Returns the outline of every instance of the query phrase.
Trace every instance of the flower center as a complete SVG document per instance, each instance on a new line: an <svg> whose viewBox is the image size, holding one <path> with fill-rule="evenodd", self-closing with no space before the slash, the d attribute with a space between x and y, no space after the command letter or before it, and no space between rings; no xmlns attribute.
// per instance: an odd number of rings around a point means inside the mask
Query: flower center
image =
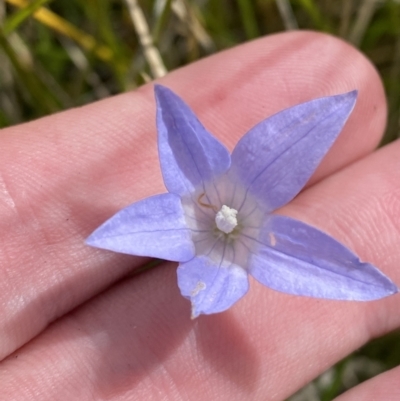
<svg viewBox="0 0 400 401"><path fill-rule="evenodd" d="M236 216L237 216L238 211L225 205L222 206L222 207L217 213L215 217L215 221L218 229L226 234L228 234L232 232L238 224Z"/></svg>

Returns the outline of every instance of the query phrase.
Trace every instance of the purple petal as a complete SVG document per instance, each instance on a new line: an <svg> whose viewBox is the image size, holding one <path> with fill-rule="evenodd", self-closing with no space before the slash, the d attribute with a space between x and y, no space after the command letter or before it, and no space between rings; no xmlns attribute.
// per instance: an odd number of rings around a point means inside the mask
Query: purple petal
<svg viewBox="0 0 400 401"><path fill-rule="evenodd" d="M279 291L292 294L331 299L367 301L381 298L395 293L399 291L392 281L371 264L361 262L357 256L333 238L318 230L299 221L286 217L275 215L270 217L261 231L259 239L259 247L255 249L250 261L249 271L258 281L267 286Z"/></svg>
<svg viewBox="0 0 400 401"><path fill-rule="evenodd" d="M321 98L286 109L261 122L249 131L238 143L232 155L232 161L231 174L239 178L243 185L266 206L267 211L272 211L287 203L297 195L309 179L340 133L355 104L358 91L353 91L345 94Z"/></svg>
<svg viewBox="0 0 400 401"><path fill-rule="evenodd" d="M176 95L171 90L156 84L155 91L157 103L157 120L159 155L164 182L169 192L184 195L194 191L200 184L226 172L230 165L230 155L226 148L206 130L188 106Z"/></svg>
<svg viewBox="0 0 400 401"><path fill-rule="evenodd" d="M93 232L86 241L91 246L128 254L153 257L175 261L186 261L194 257L195 251L191 236L191 230L187 228L180 199L176 194L163 194L147 198L122 209Z"/></svg>
<svg viewBox="0 0 400 401"><path fill-rule="evenodd" d="M219 266L214 264L206 257L197 257L185 263L179 265L177 273L178 275L178 285L183 296L191 300L192 304L192 318L196 318L201 314L210 314L225 311L241 298L248 290L248 281L247 272L242 268L233 264L229 266Z"/></svg>

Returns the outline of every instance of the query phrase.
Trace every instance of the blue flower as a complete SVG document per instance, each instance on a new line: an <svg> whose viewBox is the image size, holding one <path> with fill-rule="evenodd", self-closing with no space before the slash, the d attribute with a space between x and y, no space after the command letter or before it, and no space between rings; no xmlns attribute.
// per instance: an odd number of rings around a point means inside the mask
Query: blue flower
<svg viewBox="0 0 400 401"><path fill-rule="evenodd" d="M249 287L248 274L266 286L285 293L330 299L367 301L382 298L398 291L394 283L371 264L361 262L353 252L326 234L299 221L272 212L291 201L304 186L339 134L354 106L357 95L356 91L317 99L287 109L259 123L240 139L231 156L224 146L205 129L187 105L169 89L156 85L158 141L159 155L164 182L169 193L154 196L135 203L118 212L95 231L87 240L88 245L123 253L152 257L180 262L178 269L178 285L183 296L192 301L192 317L224 311L245 295Z"/></svg>

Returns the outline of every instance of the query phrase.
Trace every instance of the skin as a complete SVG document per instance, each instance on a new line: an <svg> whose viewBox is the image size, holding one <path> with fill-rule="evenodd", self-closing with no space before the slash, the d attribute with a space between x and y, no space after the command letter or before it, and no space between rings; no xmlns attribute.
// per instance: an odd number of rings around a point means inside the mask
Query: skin
<svg viewBox="0 0 400 401"><path fill-rule="evenodd" d="M252 280L250 292L227 312L190 320L190 303L181 297L176 282L176 263L166 262L154 269L137 275L133 272L147 260L87 247L83 241L98 225L124 206L150 195L165 192L159 167L156 143L155 108L152 84L139 90L2 131L0 135L0 306L1 310L0 331L0 400L7 400L223 400L283 400L339 360L367 342L400 326L400 295L366 303L331 301L292 296L273 291ZM359 97L356 107L340 137L302 193L278 213L290 215L326 231L358 253L362 259L372 262L399 285L400 201L400 143L396 142L374 152L382 135L386 119L386 106L381 82L373 67L360 53L340 40L318 33L296 32L267 37L218 54L171 73L159 82L173 89L189 103L206 127L231 149L242 135L257 122L282 109L314 98L359 89ZM398 369L378 376L341 396L340 401L399 400Z"/></svg>

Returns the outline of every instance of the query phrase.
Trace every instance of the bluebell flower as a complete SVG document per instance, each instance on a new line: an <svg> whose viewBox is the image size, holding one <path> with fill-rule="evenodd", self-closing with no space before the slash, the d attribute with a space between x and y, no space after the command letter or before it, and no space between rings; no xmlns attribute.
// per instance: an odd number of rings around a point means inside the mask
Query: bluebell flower
<svg viewBox="0 0 400 401"><path fill-rule="evenodd" d="M317 99L286 109L259 123L240 139L231 156L225 147L205 129L188 106L169 89L156 85L155 90L157 106L158 148L163 177L168 193L154 196L137 202L120 211L98 228L87 240L88 245L128 254L147 256L179 262L178 285L183 296L192 302L192 317L225 311L248 292L249 285L248 274L261 283L275 290L291 294L330 299L367 301L381 298L397 292L397 288L392 281L371 264L362 262L353 252L325 233L302 222L272 212L289 202L300 192L338 136L356 102L357 91Z"/></svg>

